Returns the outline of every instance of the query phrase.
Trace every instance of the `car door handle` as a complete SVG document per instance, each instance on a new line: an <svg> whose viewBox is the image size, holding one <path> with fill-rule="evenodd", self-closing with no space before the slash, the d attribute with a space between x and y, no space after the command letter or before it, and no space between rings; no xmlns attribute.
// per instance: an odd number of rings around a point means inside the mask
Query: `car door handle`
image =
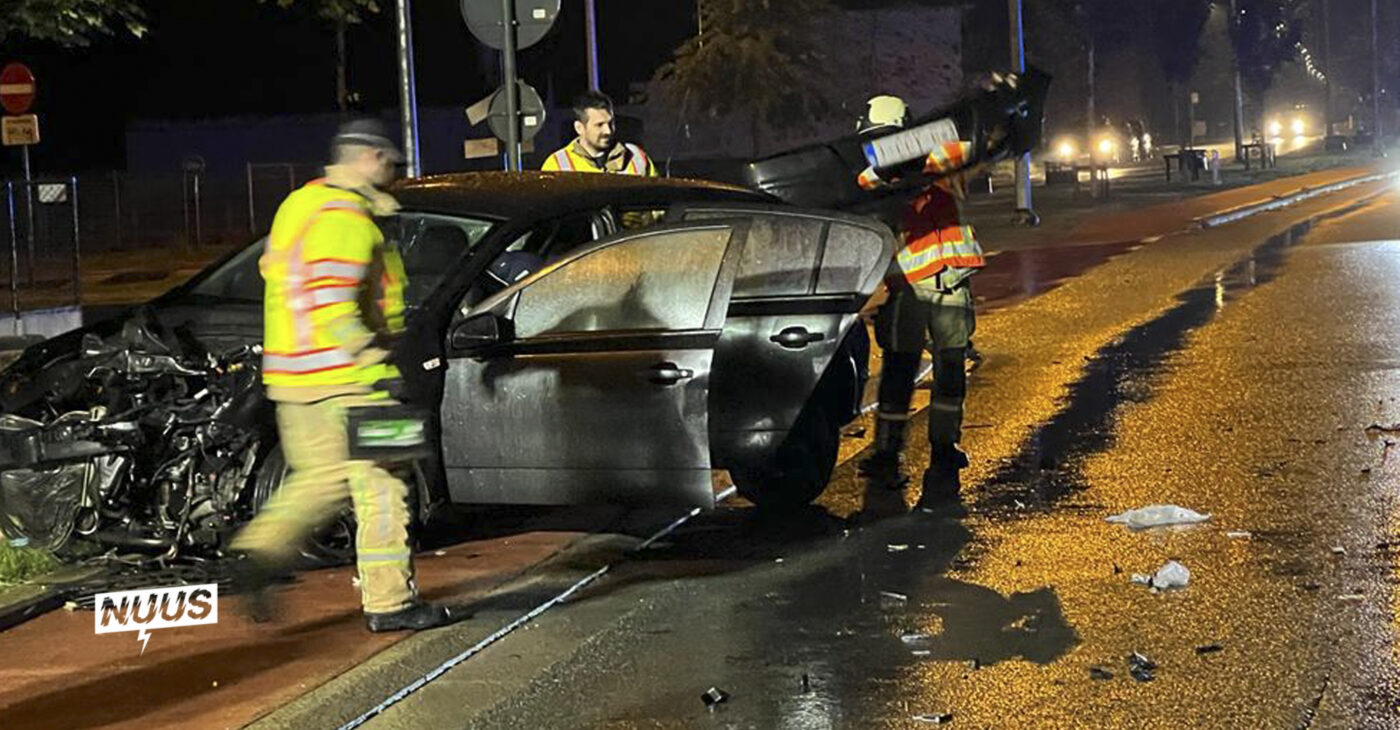
<svg viewBox="0 0 1400 730"><path fill-rule="evenodd" d="M770 340L785 348L794 349L800 349L813 342L824 340L826 334L819 332L813 333L802 327L797 326L787 328L772 336Z"/></svg>
<svg viewBox="0 0 1400 730"><path fill-rule="evenodd" d="M653 366L647 370L646 375L651 382L661 385L673 385L682 380L694 377L694 370L679 368L675 363L665 362Z"/></svg>

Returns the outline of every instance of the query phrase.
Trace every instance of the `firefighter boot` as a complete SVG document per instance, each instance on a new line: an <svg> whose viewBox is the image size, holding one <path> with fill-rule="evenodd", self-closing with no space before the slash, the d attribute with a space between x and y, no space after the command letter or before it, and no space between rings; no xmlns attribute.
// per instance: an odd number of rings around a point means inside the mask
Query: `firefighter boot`
<svg viewBox="0 0 1400 730"><path fill-rule="evenodd" d="M388 613L365 613L368 627L371 632L384 632L410 630L415 631L447 625L465 618L458 609L419 601L415 601L401 610Z"/></svg>
<svg viewBox="0 0 1400 730"><path fill-rule="evenodd" d="M947 505L956 503L959 499L961 486L959 472L969 464L965 453L955 444L934 446L930 467L923 473L923 488L916 507L924 511L930 511Z"/></svg>
<svg viewBox="0 0 1400 730"><path fill-rule="evenodd" d="M893 419L877 416L874 444L874 453L860 462L858 466L858 473L869 480L871 484L893 490L902 489L909 479L903 474L901 463L901 454L904 444L904 434L907 421Z"/></svg>

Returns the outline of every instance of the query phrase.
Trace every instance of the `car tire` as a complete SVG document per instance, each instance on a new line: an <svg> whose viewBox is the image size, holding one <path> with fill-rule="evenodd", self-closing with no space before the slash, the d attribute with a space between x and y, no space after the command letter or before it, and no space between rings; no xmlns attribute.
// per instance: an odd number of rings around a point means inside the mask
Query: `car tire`
<svg viewBox="0 0 1400 730"><path fill-rule="evenodd" d="M347 502L334 517L312 534L299 550L301 558L315 568L351 564L355 557L355 539L357 523L353 509ZM278 443L270 449L255 477L253 499L258 511L283 482L289 470L281 447ZM408 507L410 516L417 516L419 487L424 477L420 464L413 467L413 480L409 482L408 497ZM417 533L410 524L410 540Z"/></svg>
<svg viewBox="0 0 1400 730"><path fill-rule="evenodd" d="M828 484L839 454L840 432L826 405L815 397L803 411L769 463L760 466L731 469L731 476L740 494L763 510L789 511L804 507L820 496Z"/></svg>

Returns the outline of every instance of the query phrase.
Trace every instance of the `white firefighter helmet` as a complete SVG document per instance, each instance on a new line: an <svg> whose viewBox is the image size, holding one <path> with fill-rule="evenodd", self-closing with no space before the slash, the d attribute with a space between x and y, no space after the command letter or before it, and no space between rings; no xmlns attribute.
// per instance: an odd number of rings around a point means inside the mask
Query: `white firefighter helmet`
<svg viewBox="0 0 1400 730"><path fill-rule="evenodd" d="M890 95L879 95L867 100L867 110L858 121L857 131L862 134L883 129L893 130L903 128L908 122L908 108L904 100L899 97Z"/></svg>

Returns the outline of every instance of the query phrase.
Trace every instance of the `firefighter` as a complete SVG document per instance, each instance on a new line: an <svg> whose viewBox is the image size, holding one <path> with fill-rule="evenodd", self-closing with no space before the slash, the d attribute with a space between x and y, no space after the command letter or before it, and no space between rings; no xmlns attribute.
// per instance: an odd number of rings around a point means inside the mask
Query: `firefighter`
<svg viewBox="0 0 1400 730"><path fill-rule="evenodd" d="M454 621L452 610L418 600L413 576L408 531L407 485L373 460L351 460L346 418L348 409L395 404L389 394L402 395L402 382L395 367L386 360L392 340L403 327L405 275L397 252L387 245L373 218L394 213L398 203L379 189L391 182L401 158L384 125L375 120L354 120L342 126L332 142L332 160L324 176L291 193L277 211L260 265L266 283L263 367L262 376L268 398L274 402L280 442L291 474L231 546L245 555L238 579L249 593L248 610L257 621L270 619L268 585L292 563L303 540L333 516L348 495L357 521L355 544L362 605L370 631L420 630Z"/></svg>
<svg viewBox="0 0 1400 730"><path fill-rule="evenodd" d="M927 348L933 356L934 380L929 415L930 466L924 471L918 507L928 509L959 499L960 471L969 463L959 445L967 374L965 364L976 324L969 277L986 264L972 227L962 222L959 206L964 190L960 174L951 174L927 186L902 210L897 228L904 245L892 263L886 281L890 297L876 315L876 336L884 352L873 454L859 463L859 471L875 486L901 491L907 482L901 462L911 400L922 352ZM864 135L897 131L908 123L907 105L898 97L882 96L871 99L857 129ZM902 173L941 175L963 168L971 151L967 142L946 142ZM880 182L868 174L861 181L866 188Z"/></svg>
<svg viewBox="0 0 1400 730"><path fill-rule="evenodd" d="M588 172L592 173L603 172L655 177L657 173L655 165L639 145L616 141L616 124L613 102L607 95L594 89L580 95L573 104L576 138L567 145L550 155L541 166L543 171Z"/></svg>

